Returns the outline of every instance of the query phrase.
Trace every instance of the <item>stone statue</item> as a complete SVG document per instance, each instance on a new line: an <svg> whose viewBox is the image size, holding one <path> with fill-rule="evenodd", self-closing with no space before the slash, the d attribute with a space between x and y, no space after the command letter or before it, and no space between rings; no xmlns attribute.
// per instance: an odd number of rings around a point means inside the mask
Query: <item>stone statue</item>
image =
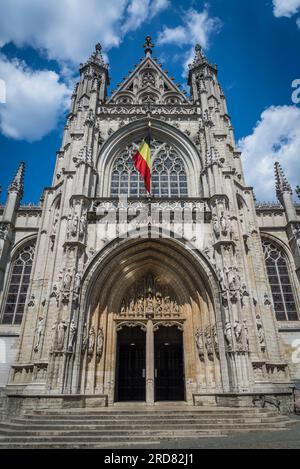
<svg viewBox="0 0 300 469"><path fill-rule="evenodd" d="M244 322L244 333L245 339L247 350L249 350L249 333L247 325L247 321L245 319Z"/></svg>
<svg viewBox="0 0 300 469"><path fill-rule="evenodd" d="M52 351L56 349L57 341L57 335L58 321L55 321L52 326L51 329L51 349Z"/></svg>
<svg viewBox="0 0 300 469"><path fill-rule="evenodd" d="M72 216L70 213L67 220L67 237L69 238L71 236L72 230Z"/></svg>
<svg viewBox="0 0 300 469"><path fill-rule="evenodd" d="M217 329L216 325L215 324L212 328L212 334L214 347L216 355L220 354L219 353L219 345Z"/></svg>
<svg viewBox="0 0 300 469"><path fill-rule="evenodd" d="M79 233L80 237L82 237L84 236L86 232L87 222L86 215L83 214L80 218L79 227Z"/></svg>
<svg viewBox="0 0 300 469"><path fill-rule="evenodd" d="M68 270L65 274L63 278L63 291L70 291L72 280L72 276L70 272L70 270Z"/></svg>
<svg viewBox="0 0 300 469"><path fill-rule="evenodd" d="M228 269L227 274L229 289L231 291L236 291L240 290L241 286L240 278L238 274L238 270L235 268L232 267Z"/></svg>
<svg viewBox="0 0 300 469"><path fill-rule="evenodd" d="M234 326L234 331L237 345L242 343L242 326L239 321L235 321Z"/></svg>
<svg viewBox="0 0 300 469"><path fill-rule="evenodd" d="M265 334L263 328L263 324L261 318L259 314L257 314L256 317L256 322L258 333L259 342L262 348L265 348L266 345L265 340Z"/></svg>
<svg viewBox="0 0 300 469"><path fill-rule="evenodd" d="M95 330L93 326L90 329L89 333L88 342L88 355L90 356L92 355L94 351L95 341Z"/></svg>
<svg viewBox="0 0 300 469"><path fill-rule="evenodd" d="M233 346L232 325L231 327L231 325L228 321L225 325L225 329L224 333L228 347L229 350L232 350Z"/></svg>
<svg viewBox="0 0 300 469"><path fill-rule="evenodd" d="M84 326L83 330L82 345L82 352L86 352L85 351L87 347L88 342L87 327L87 323L85 323Z"/></svg>
<svg viewBox="0 0 300 469"><path fill-rule="evenodd" d="M97 338L96 352L97 356L100 359L102 357L104 341L104 336L102 328L101 327L98 331Z"/></svg>
<svg viewBox="0 0 300 469"><path fill-rule="evenodd" d="M61 320L57 327L57 348L58 350L62 350L64 346L65 338L65 334L67 327L65 320Z"/></svg>
<svg viewBox="0 0 300 469"><path fill-rule="evenodd" d="M77 214L76 213L73 217L72 222L72 236L76 236L78 231L78 229L79 219Z"/></svg>
<svg viewBox="0 0 300 469"><path fill-rule="evenodd" d="M223 213L222 214L220 218L220 222L221 232L225 237L228 233L228 222L226 216L225 217Z"/></svg>
<svg viewBox="0 0 300 469"><path fill-rule="evenodd" d="M217 273L220 285L221 291L224 292L228 289L227 288L225 281L225 278L223 273L221 269L218 269L218 273Z"/></svg>
<svg viewBox="0 0 300 469"><path fill-rule="evenodd" d="M74 340L75 340L77 329L74 319L73 318L70 324L69 331L69 336L68 349L69 351L73 351Z"/></svg>
<svg viewBox="0 0 300 469"><path fill-rule="evenodd" d="M212 339L211 332L210 328L207 328L205 332L205 345L207 352L208 356L214 355L213 354L213 343Z"/></svg>
<svg viewBox="0 0 300 469"><path fill-rule="evenodd" d="M75 293L77 293L78 294L80 290L81 284L81 275L78 271L75 276L74 283L74 289Z"/></svg>
<svg viewBox="0 0 300 469"><path fill-rule="evenodd" d="M198 329L195 336L196 338L196 344L198 352L198 354L201 360L204 356L204 344L203 331L200 329Z"/></svg>
<svg viewBox="0 0 300 469"><path fill-rule="evenodd" d="M43 331L44 325L44 319L41 317L39 317L37 325L36 342L35 346L34 347L34 351L37 352L39 351L39 348Z"/></svg>
<svg viewBox="0 0 300 469"><path fill-rule="evenodd" d="M57 232L57 228L59 219L59 211L57 208L55 211L54 222L53 220L52 231L52 236L55 236Z"/></svg>
<svg viewBox="0 0 300 469"><path fill-rule="evenodd" d="M213 230L215 234L216 238L219 238L220 234L220 228L218 218L216 214L215 213L212 217L212 222Z"/></svg>

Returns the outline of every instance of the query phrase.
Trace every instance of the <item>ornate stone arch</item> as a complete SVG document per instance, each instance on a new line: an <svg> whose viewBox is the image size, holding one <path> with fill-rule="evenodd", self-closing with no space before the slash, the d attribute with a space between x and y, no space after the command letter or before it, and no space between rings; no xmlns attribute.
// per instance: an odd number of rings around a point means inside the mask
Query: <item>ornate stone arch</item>
<svg viewBox="0 0 300 469"><path fill-rule="evenodd" d="M121 128L110 137L103 146L99 154L97 163L98 185L95 196L104 197L110 196L110 191L111 177L113 164L118 152L134 141L142 141L147 131L148 119L142 119L131 123ZM202 195L201 189L198 176L202 168L202 164L200 156L196 147L186 135L176 128L162 121L151 119L153 137L159 140L170 144L177 150L184 160L186 167L187 179L190 197L198 197Z"/></svg>
<svg viewBox="0 0 300 469"><path fill-rule="evenodd" d="M86 385L91 382L91 376L101 375L97 367L113 370L116 342L116 331L113 325L114 319L119 311L123 298L135 279L139 279L150 270L163 281L172 285L176 292L180 305L180 310L184 312L183 327L187 331L186 339L188 349L187 356L194 357L194 361L190 360L187 375L192 374L190 370L200 366L195 343L190 337L195 337L196 330L201 327L204 331L213 327L217 328L220 352L214 363L209 360L207 366L215 370L219 388L228 386L228 375L223 332L223 321L222 308L219 296L219 284L215 273L205 257L199 252L188 251L181 241L170 239L150 239L116 240L111 242L94 257L83 276L83 281L80 304L80 315L78 327L77 364L73 369L81 370L79 374L73 377L73 382L85 393L94 391ZM104 356L111 358L104 359L105 363L99 365L96 360L88 363L82 354L83 333L92 326L96 330L103 330L105 339ZM180 324L180 320L174 322L175 326ZM104 389L109 385L103 382Z"/></svg>

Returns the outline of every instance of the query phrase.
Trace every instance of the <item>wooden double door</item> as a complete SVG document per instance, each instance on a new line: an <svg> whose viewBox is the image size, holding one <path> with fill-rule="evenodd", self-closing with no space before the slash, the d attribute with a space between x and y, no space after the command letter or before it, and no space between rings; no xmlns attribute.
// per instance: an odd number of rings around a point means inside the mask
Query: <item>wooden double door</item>
<svg viewBox="0 0 300 469"><path fill-rule="evenodd" d="M147 354L146 345L149 341L146 340L146 332L138 327L125 327L118 332L117 345L116 383L115 398L116 401L146 401L146 371L147 365L146 360L154 360L154 397L155 401L181 401L185 399L184 373L183 340L182 332L175 327L161 327L153 333L154 349L154 354Z"/></svg>

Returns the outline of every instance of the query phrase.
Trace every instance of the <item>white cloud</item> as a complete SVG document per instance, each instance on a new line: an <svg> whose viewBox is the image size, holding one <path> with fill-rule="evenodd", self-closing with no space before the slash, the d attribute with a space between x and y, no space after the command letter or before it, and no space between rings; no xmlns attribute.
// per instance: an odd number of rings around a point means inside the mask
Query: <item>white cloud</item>
<svg viewBox="0 0 300 469"><path fill-rule="evenodd" d="M220 18L210 17L206 7L201 13L193 9L188 10L183 17L183 24L174 28L169 28L165 26L161 32L159 33L158 40L160 44L174 44L179 46L190 45L194 45L199 42L204 48L208 47L211 34L219 31L221 24Z"/></svg>
<svg viewBox="0 0 300 469"><path fill-rule="evenodd" d="M296 23L298 28L300 29L300 18L297 18L297 19Z"/></svg>
<svg viewBox="0 0 300 469"><path fill-rule="evenodd" d="M24 139L30 141L38 140L50 132L57 124L60 115L69 105L70 92L65 84L59 82L59 77L57 73L47 70L33 70L27 67L25 63L17 60L10 62L2 55L0 55L0 75L6 83L6 104L0 106L0 130L5 136L17 139Z"/></svg>
<svg viewBox="0 0 300 469"><path fill-rule="evenodd" d="M274 9L273 9L275 17L290 17L297 13L300 8L300 0L273 0L273 5Z"/></svg>
<svg viewBox="0 0 300 469"><path fill-rule="evenodd" d="M189 62L193 61L194 53L193 47L199 42L203 48L208 48L212 34L219 32L222 24L219 18L215 17L210 17L206 6L203 11L199 12L193 9L189 9L183 16L183 24L172 28L164 26L158 37L158 42L161 44L173 44L180 47L187 46L193 46L189 50L183 54L184 67L185 71Z"/></svg>
<svg viewBox="0 0 300 469"><path fill-rule="evenodd" d="M140 27L142 23L146 22L154 17L162 11L169 7L170 3L169 0L131 0L127 8L126 13L126 20L122 26L122 30L125 34L129 31L134 30Z"/></svg>
<svg viewBox="0 0 300 469"><path fill-rule="evenodd" d="M243 156L246 180L250 184L254 186L254 190L259 200L275 200L275 195L274 168L274 164L277 160L281 163L288 178L291 184L295 186L299 184L300 164L299 154L300 142L300 109L295 106L272 106L265 110L262 114L254 129L252 134L239 141L239 146L242 152Z"/></svg>
<svg viewBox="0 0 300 469"><path fill-rule="evenodd" d="M79 62L86 60L95 44L100 41L105 49L120 45L126 32L137 29L142 23L159 13L169 5L169 0L83 0L49 0L45 1L37 0L1 0L0 31L0 48L11 41L18 47L28 45L45 52L48 58L60 61L69 61L77 66Z"/></svg>

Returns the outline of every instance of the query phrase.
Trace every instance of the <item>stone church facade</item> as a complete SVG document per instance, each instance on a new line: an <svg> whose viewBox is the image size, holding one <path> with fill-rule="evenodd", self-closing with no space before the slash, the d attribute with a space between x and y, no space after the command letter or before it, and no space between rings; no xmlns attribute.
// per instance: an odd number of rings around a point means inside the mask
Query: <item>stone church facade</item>
<svg viewBox="0 0 300 469"><path fill-rule="evenodd" d="M98 45L89 60L80 66L80 79L74 91L51 186L45 189L39 206L22 206L24 166L22 162L8 190L6 204L0 207L0 391L3 412L13 413L29 409L71 406L108 406L121 401L140 401L152 405L161 401L185 401L189 405L248 405L267 396L288 404L291 400L291 387L300 382L300 365L295 344L300 335L300 205L294 202L292 190L280 166L276 163L275 174L278 204L256 204L252 188L245 183L240 154L237 150L225 97L217 77L217 67L209 63L198 45L195 49L195 58L189 69L189 98L153 57L151 39L146 37L144 57L108 97L109 74ZM142 180L132 164L132 156L146 134L150 121L152 136L152 194L146 194Z"/></svg>

